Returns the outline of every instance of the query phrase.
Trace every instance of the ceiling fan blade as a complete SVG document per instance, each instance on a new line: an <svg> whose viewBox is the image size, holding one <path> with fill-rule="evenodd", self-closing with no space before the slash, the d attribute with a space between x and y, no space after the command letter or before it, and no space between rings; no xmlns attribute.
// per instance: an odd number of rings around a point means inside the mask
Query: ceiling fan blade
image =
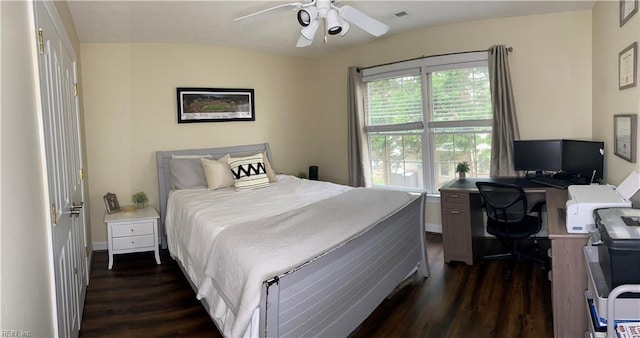
<svg viewBox="0 0 640 338"><path fill-rule="evenodd" d="M313 40L310 40L301 35L298 40L296 46L300 48L309 46L312 44Z"/></svg>
<svg viewBox="0 0 640 338"><path fill-rule="evenodd" d="M377 37L383 35L389 30L389 26L379 21L372 18L360 11L350 6L346 5L347 6L343 6L339 9L339 13L344 19L361 28L372 35Z"/></svg>
<svg viewBox="0 0 640 338"><path fill-rule="evenodd" d="M307 39L312 41L319 27L319 19L317 19L312 22L311 22L309 26L301 28L301 35Z"/></svg>
<svg viewBox="0 0 640 338"><path fill-rule="evenodd" d="M350 25L348 21L346 20L342 20L342 31L340 32L340 36L345 36L348 32L350 29Z"/></svg>
<svg viewBox="0 0 640 338"><path fill-rule="evenodd" d="M293 2L295 3L291 3L283 4L272 7L253 13L243 16L234 19L234 22L240 21L251 17L282 8L287 7L293 7L294 9L298 9L302 7L304 5L300 2Z"/></svg>

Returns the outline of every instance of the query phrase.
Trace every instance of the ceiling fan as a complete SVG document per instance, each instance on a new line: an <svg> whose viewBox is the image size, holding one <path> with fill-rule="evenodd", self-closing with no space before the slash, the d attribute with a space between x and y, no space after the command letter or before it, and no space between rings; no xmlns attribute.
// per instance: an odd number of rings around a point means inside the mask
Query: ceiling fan
<svg viewBox="0 0 640 338"><path fill-rule="evenodd" d="M372 35L377 37L383 35L389 30L389 26L379 21L374 19L353 7L346 5L339 7L335 4L336 0L313 0L307 3L298 2L283 4L262 10L251 14L236 18L234 21L239 21L251 17L278 9L290 7L298 11L297 16L298 23L302 26L301 34L295 47L306 47L312 44L315 35L321 24L324 25L324 43L327 44L327 34L345 36L350 28L350 23L355 25Z"/></svg>

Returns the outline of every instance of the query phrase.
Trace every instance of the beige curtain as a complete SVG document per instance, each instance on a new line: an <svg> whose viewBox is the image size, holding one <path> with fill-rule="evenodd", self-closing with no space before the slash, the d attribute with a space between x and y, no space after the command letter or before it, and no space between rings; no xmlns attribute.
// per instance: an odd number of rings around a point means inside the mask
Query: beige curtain
<svg viewBox="0 0 640 338"><path fill-rule="evenodd" d="M492 46L489 50L488 64L491 90L491 96L493 108L493 125L491 155L490 177L518 176L514 169L513 141L520 139L515 105L509 68L508 57L508 49L503 45Z"/></svg>
<svg viewBox="0 0 640 338"><path fill-rule="evenodd" d="M363 131L365 118L364 111L365 104L364 99L365 88L362 79L362 74L358 71L358 67L353 66L348 69L348 154L349 185L356 187L368 187L372 185L368 155L368 145L366 137Z"/></svg>

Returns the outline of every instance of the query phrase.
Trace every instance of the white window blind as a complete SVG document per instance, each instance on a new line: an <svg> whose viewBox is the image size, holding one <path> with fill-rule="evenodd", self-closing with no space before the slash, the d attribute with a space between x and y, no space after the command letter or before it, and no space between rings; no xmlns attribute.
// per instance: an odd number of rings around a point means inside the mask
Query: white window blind
<svg viewBox="0 0 640 338"><path fill-rule="evenodd" d="M394 125L398 128L394 130L422 129L423 116L422 109L422 92L421 79L420 75L413 75L375 81L367 83L367 126L387 126Z"/></svg>
<svg viewBox="0 0 640 338"><path fill-rule="evenodd" d="M486 67L482 68L476 67L474 68L465 68L431 73L433 105L433 113L432 122L452 121L490 120L492 116L490 91L489 86L488 71Z"/></svg>

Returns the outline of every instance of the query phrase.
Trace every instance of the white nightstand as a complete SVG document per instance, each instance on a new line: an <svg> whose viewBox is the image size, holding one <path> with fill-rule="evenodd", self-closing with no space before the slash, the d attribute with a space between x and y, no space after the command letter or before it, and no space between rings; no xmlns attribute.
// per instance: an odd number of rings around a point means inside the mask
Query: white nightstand
<svg viewBox="0 0 640 338"><path fill-rule="evenodd" d="M134 212L128 213L121 212L110 214L105 214L104 219L107 225L109 258L108 269L111 269L113 264L113 255L120 254L138 252L154 251L157 264L161 264L159 256L158 227L158 221L159 215L153 206L148 206L143 209L139 209Z"/></svg>

